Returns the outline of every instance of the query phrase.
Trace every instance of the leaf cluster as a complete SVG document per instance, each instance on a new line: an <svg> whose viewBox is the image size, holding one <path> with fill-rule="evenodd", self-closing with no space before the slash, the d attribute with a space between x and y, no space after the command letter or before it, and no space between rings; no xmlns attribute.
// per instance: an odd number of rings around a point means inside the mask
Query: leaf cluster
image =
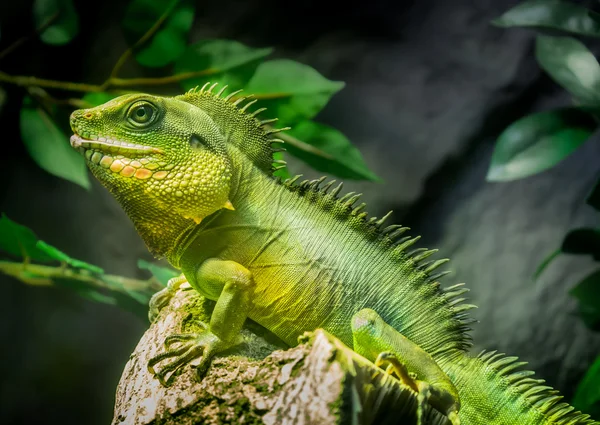
<svg viewBox="0 0 600 425"><path fill-rule="evenodd" d="M505 28L514 27L532 28L538 30L535 47L535 57L541 68L572 96L572 105L532 114L519 119L503 131L497 141L487 176L488 181L503 182L527 177L547 170L562 161L584 144L597 130L600 117L600 65L594 54L577 37L600 38L600 14L574 2L559 0L528 0L514 7L492 22L494 25ZM550 263L561 253L589 256L600 263L600 228L574 228L564 238L560 247L548 255L536 270L534 277L538 278ZM592 329L600 332L600 267L578 283L570 290L570 294L578 300L579 312L584 322ZM579 409L600 416L600 358L599 356L578 387L573 403ZM600 178L589 193L586 200L587 204L600 212Z"/></svg>
<svg viewBox="0 0 600 425"><path fill-rule="evenodd" d="M90 182L83 158L68 145L67 115L74 108L97 106L131 89L151 93L154 86L165 85L172 96L207 82L227 85L230 91L241 89L261 100L259 107L266 107L272 118L278 118L278 124L293 127L283 138L287 143L287 151L316 170L347 179L380 181L379 177L369 169L360 152L340 130L315 121L315 117L327 104L333 95L344 87L344 83L327 79L310 66L288 59L268 59L273 52L272 47L254 48L233 40L219 39L203 39L192 43L188 42L196 13L195 1L187 0L130 0L121 19L122 34L130 47L118 60L106 81L99 85L44 80L37 77L10 76L0 72L0 82L24 86L28 90L23 99L20 117L21 136L27 150L34 161L47 172L89 189ZM78 14L72 0L34 0L33 15L41 41L51 45L64 45L80 37ZM132 57L153 75L160 73L160 77L144 78L119 78L121 66ZM45 89L71 90L82 94L79 98L55 99ZM279 177L289 177L288 169L278 171Z"/></svg>

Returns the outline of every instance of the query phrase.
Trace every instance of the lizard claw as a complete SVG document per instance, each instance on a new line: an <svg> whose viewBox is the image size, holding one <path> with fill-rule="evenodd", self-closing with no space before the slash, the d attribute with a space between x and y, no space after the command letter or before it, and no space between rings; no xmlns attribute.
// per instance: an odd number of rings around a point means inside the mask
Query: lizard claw
<svg viewBox="0 0 600 425"><path fill-rule="evenodd" d="M201 361L196 367L199 379L201 378L209 367L211 358L215 353L224 349L222 341L215 335L212 332L206 331L198 334L176 334L168 336L164 342L167 351L160 353L149 360L148 365L148 371L156 377L163 386L168 387L173 383L176 372L197 358L201 357ZM170 360L159 370L154 369L157 365L166 360ZM171 349L172 345L180 343L178 347Z"/></svg>

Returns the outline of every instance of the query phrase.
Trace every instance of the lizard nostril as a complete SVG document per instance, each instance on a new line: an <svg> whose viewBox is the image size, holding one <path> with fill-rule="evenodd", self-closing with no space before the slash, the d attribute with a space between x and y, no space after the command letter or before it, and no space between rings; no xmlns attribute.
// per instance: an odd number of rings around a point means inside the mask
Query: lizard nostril
<svg viewBox="0 0 600 425"><path fill-rule="evenodd" d="M91 119L93 115L93 114L89 112L84 115L84 117L88 119Z"/></svg>

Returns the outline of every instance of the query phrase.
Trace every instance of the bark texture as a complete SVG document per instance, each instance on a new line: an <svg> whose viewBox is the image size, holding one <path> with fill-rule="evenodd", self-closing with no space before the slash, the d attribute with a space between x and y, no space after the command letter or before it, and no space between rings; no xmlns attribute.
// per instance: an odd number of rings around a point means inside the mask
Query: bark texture
<svg viewBox="0 0 600 425"><path fill-rule="evenodd" d="M194 366L184 366L171 387L165 388L149 373L146 366L149 359L163 350L163 341L169 334L199 331L198 321L207 321L213 305L192 291L180 291L144 335L126 365L117 390L113 425L180 424L306 424L399 424L411 425L416 423L416 398L414 393L358 355L334 337L321 329L308 334L301 344L289 349L257 325L250 322L244 331L244 343L221 356L216 357L202 380L197 379ZM439 425L445 423L440 414L430 410L427 423Z"/></svg>

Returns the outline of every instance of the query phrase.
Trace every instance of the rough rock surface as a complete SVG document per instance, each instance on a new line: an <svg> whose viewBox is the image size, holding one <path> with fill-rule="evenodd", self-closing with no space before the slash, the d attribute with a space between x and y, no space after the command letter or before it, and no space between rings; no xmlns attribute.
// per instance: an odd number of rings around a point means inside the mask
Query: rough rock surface
<svg viewBox="0 0 600 425"><path fill-rule="evenodd" d="M164 338L175 333L198 331L197 320L206 321L214 303L207 302L194 291L180 291L143 336L126 365L117 391L113 425L190 424L332 425L354 423L358 425L393 424L414 425L416 416L416 398L414 393L358 355L326 332L319 330L306 337L304 343L294 348L286 350L247 329L244 330L244 344L214 359L203 380L198 380L194 367L187 366L178 371L171 387L163 387L148 371L146 366L149 359L162 351ZM427 415L429 425L440 425L446 421L434 410ZM254 331L261 330L255 325Z"/></svg>

